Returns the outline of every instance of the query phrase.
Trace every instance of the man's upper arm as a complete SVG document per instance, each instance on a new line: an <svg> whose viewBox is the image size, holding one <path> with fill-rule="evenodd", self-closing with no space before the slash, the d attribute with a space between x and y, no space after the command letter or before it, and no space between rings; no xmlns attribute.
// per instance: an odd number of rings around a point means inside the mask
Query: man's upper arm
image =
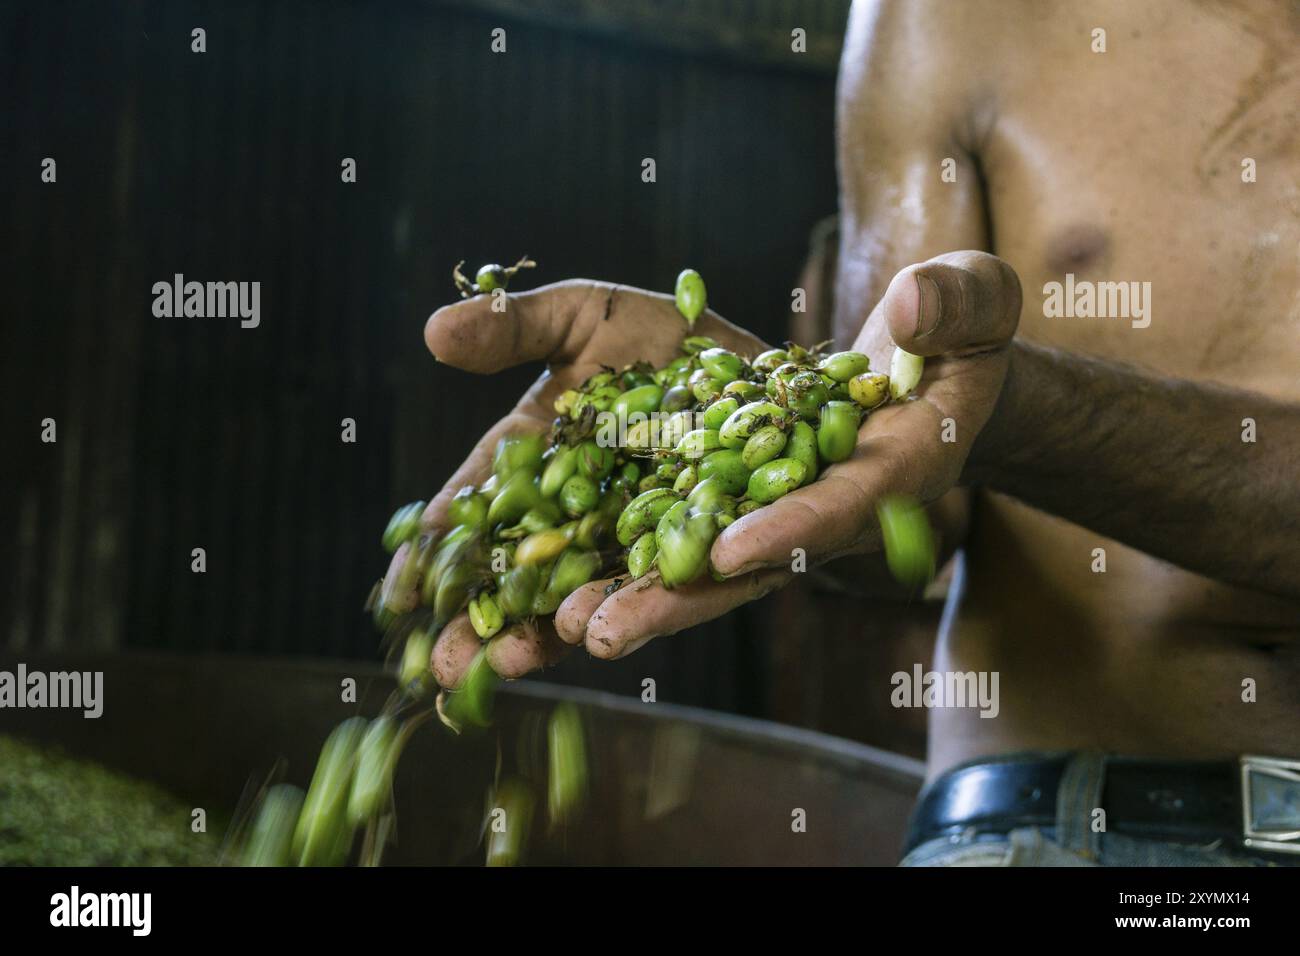
<svg viewBox="0 0 1300 956"><path fill-rule="evenodd" d="M990 250L982 179L977 160L978 143L991 124L991 98L978 63L987 52L980 39L975 3L876 0L853 5L842 58L838 94L838 119L841 232L835 330L851 339L898 270L941 253L961 249Z"/></svg>

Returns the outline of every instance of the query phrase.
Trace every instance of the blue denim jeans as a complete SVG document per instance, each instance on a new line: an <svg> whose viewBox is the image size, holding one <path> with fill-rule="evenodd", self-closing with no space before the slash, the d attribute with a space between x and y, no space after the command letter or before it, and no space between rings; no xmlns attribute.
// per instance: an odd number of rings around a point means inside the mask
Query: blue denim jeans
<svg viewBox="0 0 1300 956"><path fill-rule="evenodd" d="M1081 753L1071 757L1058 791L1055 826L1044 827L1026 826L1003 833L979 833L972 831L925 841L910 851L900 862L899 866L994 866L998 867L1091 866L1215 867L1293 865L1300 862L1300 857L1279 857L1275 860L1241 853L1234 847L1224 846L1218 841L1205 845L1182 844L1136 838L1120 834L1094 832L1091 825L1093 810L1101 805L1101 793L1104 781L1104 760L1101 754ZM1024 754L1030 758L1047 754Z"/></svg>

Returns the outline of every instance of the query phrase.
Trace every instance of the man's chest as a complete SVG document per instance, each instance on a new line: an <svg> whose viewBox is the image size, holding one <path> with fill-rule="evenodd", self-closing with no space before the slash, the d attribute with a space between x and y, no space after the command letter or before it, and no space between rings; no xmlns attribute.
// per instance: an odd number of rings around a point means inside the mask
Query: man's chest
<svg viewBox="0 0 1300 956"><path fill-rule="evenodd" d="M1142 364L1177 376L1224 381L1281 395L1300 395L1300 71L1293 61L1253 63L1205 77L1205 65L1131 64L1121 83L1094 68L1082 76L1088 83L1047 83L1044 88L1005 98L984 156L994 251L1016 267L1025 291L1020 334L1045 344Z"/></svg>

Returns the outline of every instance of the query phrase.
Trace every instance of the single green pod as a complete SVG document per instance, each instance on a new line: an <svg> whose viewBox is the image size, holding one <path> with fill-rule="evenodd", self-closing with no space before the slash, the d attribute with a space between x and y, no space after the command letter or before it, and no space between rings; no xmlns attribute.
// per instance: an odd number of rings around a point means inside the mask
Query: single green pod
<svg viewBox="0 0 1300 956"><path fill-rule="evenodd" d="M790 357L786 350L777 348L767 350L757 355L751 364L753 368L764 373L770 373L780 366L788 362Z"/></svg>
<svg viewBox="0 0 1300 956"><path fill-rule="evenodd" d="M695 355L708 349L718 347L719 343L710 336L688 336L681 343L682 351L688 355ZM680 368L679 363L682 359L676 359L667 367L672 368Z"/></svg>
<svg viewBox="0 0 1300 956"><path fill-rule="evenodd" d="M548 588L558 594L561 601L595 578L601 567L601 558L597 551L577 548L570 548L563 553L556 562L551 574Z"/></svg>
<svg viewBox="0 0 1300 956"><path fill-rule="evenodd" d="M575 704L566 701L557 705L552 712L548 724L548 815L553 826L572 823L581 813L588 795L588 764L585 737L581 716Z"/></svg>
<svg viewBox="0 0 1300 956"><path fill-rule="evenodd" d="M560 394L555 400L553 404L553 409L559 416L566 417L571 416L581 397L581 392L576 389L567 389Z"/></svg>
<svg viewBox="0 0 1300 956"><path fill-rule="evenodd" d="M936 562L934 537L925 509L916 500L906 496L892 495L882 498L877 504L877 515L881 525L885 556L891 572L900 583L913 587L923 586L933 578Z"/></svg>
<svg viewBox="0 0 1300 956"><path fill-rule="evenodd" d="M774 425L768 425L761 428L750 437L744 446L741 454L744 467L751 471L759 466L780 456L787 443L787 435L782 429Z"/></svg>
<svg viewBox="0 0 1300 956"><path fill-rule="evenodd" d="M491 592L485 590L469 600L467 609L470 623L481 640L489 639L501 630L505 624L504 613Z"/></svg>
<svg viewBox="0 0 1300 956"><path fill-rule="evenodd" d="M578 472L594 481L601 481L612 472L615 464L615 452L613 448L601 445L593 439L584 442L577 447L578 457Z"/></svg>
<svg viewBox="0 0 1300 956"><path fill-rule="evenodd" d="M331 733L323 746L297 822L292 842L292 855L299 866L337 866L344 864L351 846L353 830L348 821L347 806L358 748L367 728L367 721L360 717L352 717L341 722Z"/></svg>
<svg viewBox="0 0 1300 956"><path fill-rule="evenodd" d="M716 480L728 495L743 494L747 486L751 470L744 462L744 452L736 449L721 449L704 457L696 468L700 480Z"/></svg>
<svg viewBox="0 0 1300 956"><path fill-rule="evenodd" d="M722 425L742 404L739 398L732 396L724 396L713 402L702 413L701 422L704 427L713 430L719 430Z"/></svg>
<svg viewBox="0 0 1300 956"><path fill-rule="evenodd" d="M701 512L693 513L690 505L683 501L666 512L656 528L657 564L663 586L669 589L694 581L707 569L710 548L718 532L713 514Z"/></svg>
<svg viewBox="0 0 1300 956"><path fill-rule="evenodd" d="M769 373L769 380L774 379L779 382L786 383L790 381L793 377L801 372L810 371L807 367L791 360L776 367L773 371Z"/></svg>
<svg viewBox="0 0 1300 956"><path fill-rule="evenodd" d="M685 495L691 492L698 482L698 471L695 465L688 465L683 468L674 481L672 486L672 490L679 495Z"/></svg>
<svg viewBox="0 0 1300 956"><path fill-rule="evenodd" d="M448 505L448 520L452 526L461 526L482 527L486 522L490 499L472 486L467 486L459 491Z"/></svg>
<svg viewBox="0 0 1300 956"><path fill-rule="evenodd" d="M694 398L701 403L707 403L712 401L720 395L722 389L726 384L725 380L716 379L705 369L699 369L689 377L688 383Z"/></svg>
<svg viewBox="0 0 1300 956"><path fill-rule="evenodd" d="M499 288L504 289L508 286L509 275L501 265L493 263L482 266L477 272L475 278L475 285L477 292L481 294L490 293Z"/></svg>
<svg viewBox="0 0 1300 956"><path fill-rule="evenodd" d="M531 610L532 615L539 616L554 614L564 600L572 593L594 577L600 566L599 553L571 547L560 557L543 577L545 583L536 594Z"/></svg>
<svg viewBox="0 0 1300 956"><path fill-rule="evenodd" d="M502 781L493 795L486 827L487 835L487 848L486 865L490 867L510 867L518 865L522 861L535 811L535 798L528 784L518 777L509 777Z"/></svg>
<svg viewBox="0 0 1300 956"><path fill-rule="evenodd" d="M566 596L550 586L549 569L544 569L543 579L545 583L538 590L534 597L533 603L530 609L529 616L538 617L551 615L555 613Z"/></svg>
<svg viewBox="0 0 1300 956"><path fill-rule="evenodd" d="M683 499L677 499L663 513L654 526L655 541L657 550L662 547L663 538L669 529L682 527L690 510L690 505Z"/></svg>
<svg viewBox="0 0 1300 956"><path fill-rule="evenodd" d="M693 393L689 387L682 385L674 385L665 391L658 411L669 413L689 408L695 401Z"/></svg>
<svg viewBox="0 0 1300 956"><path fill-rule="evenodd" d="M856 445L857 435L861 412L859 406L853 402L831 401L822 407L820 415L820 425L817 431L818 450L822 459L829 463L841 462L850 457Z"/></svg>
<svg viewBox="0 0 1300 956"><path fill-rule="evenodd" d="M402 543L413 540L420 535L420 520L425 507L425 501L416 501L403 506L395 511L388 523L382 537L382 546L388 554L393 554Z"/></svg>
<svg viewBox="0 0 1300 956"><path fill-rule="evenodd" d="M817 419L822 406L830 400L830 391L817 372L805 371L793 375L787 383L785 401L786 406L806 420L812 421Z"/></svg>
<svg viewBox="0 0 1300 956"><path fill-rule="evenodd" d="M627 561L628 570L631 577L635 579L644 576L651 569L657 553L654 533L649 531L638 537L629 550Z"/></svg>
<svg viewBox="0 0 1300 956"><path fill-rule="evenodd" d="M540 566L518 564L497 577L498 588L497 601L504 614L511 620L521 620L529 615L541 580Z"/></svg>
<svg viewBox="0 0 1300 956"><path fill-rule="evenodd" d="M737 509L737 513L738 517L742 517L760 509L763 506L758 502L751 499L747 499L740 502Z"/></svg>
<svg viewBox="0 0 1300 956"><path fill-rule="evenodd" d="M499 440L494 454L493 471L503 479L519 471L535 474L541 469L543 457L547 447L545 435L540 434L522 434L503 437Z"/></svg>
<svg viewBox="0 0 1300 956"><path fill-rule="evenodd" d="M687 321L689 327L693 327L697 319L704 311L707 306L707 294L705 284L699 273L691 268L681 272L677 278L675 290L675 301L678 310Z"/></svg>
<svg viewBox="0 0 1300 956"><path fill-rule="evenodd" d="M768 401L756 401L740 407L727 418L719 429L718 436L721 446L729 448L741 449L757 430L766 425L784 420L785 412L780 406Z"/></svg>
<svg viewBox="0 0 1300 956"><path fill-rule="evenodd" d="M598 485L590 478L582 474L575 474L566 481L561 490L559 498L560 505L566 514L575 518L579 517L595 508L599 502L600 492Z"/></svg>
<svg viewBox="0 0 1300 956"><path fill-rule="evenodd" d="M348 823L355 827L379 816L385 811L391 799L391 784L404 741L396 720L387 716L380 716L372 721L360 743L347 806Z"/></svg>
<svg viewBox="0 0 1300 956"><path fill-rule="evenodd" d="M572 537L568 531L561 528L551 528L536 532L520 541L513 558L517 565L540 565L550 562L560 555L570 544Z"/></svg>
<svg viewBox="0 0 1300 956"><path fill-rule="evenodd" d="M744 363L738 355L724 348L716 347L702 351L698 357L702 366L714 378L725 382L729 382L739 377L743 371Z"/></svg>
<svg viewBox="0 0 1300 956"><path fill-rule="evenodd" d="M883 373L866 373L855 377L848 382L848 390L850 399L866 409L874 409L888 400L890 395L890 377Z"/></svg>
<svg viewBox="0 0 1300 956"><path fill-rule="evenodd" d="M734 499L726 493L721 483L716 479L710 478L697 483L686 499L693 513L701 513L716 514L721 512L734 510L735 504Z"/></svg>
<svg viewBox="0 0 1300 956"><path fill-rule="evenodd" d="M723 389L722 394L726 396L731 396L739 399L742 404L762 399L766 395L764 387L756 383L745 380L736 380L728 383Z"/></svg>
<svg viewBox="0 0 1300 956"><path fill-rule="evenodd" d="M286 784L279 784L269 788L261 799L256 820L241 853L241 865L251 867L283 867L293 865L292 845L294 834L304 801L304 792L298 787Z"/></svg>
<svg viewBox="0 0 1300 956"><path fill-rule="evenodd" d="M816 369L837 382L847 382L856 376L868 372L870 368L870 358L861 352L853 351L844 351L834 353L826 357L818 365Z"/></svg>
<svg viewBox="0 0 1300 956"><path fill-rule="evenodd" d="M447 699L442 709L442 716L458 728L469 726L484 728L490 726L496 691L500 681L487 660L485 644L478 652L466 670L457 689L444 691Z"/></svg>
<svg viewBox="0 0 1300 956"><path fill-rule="evenodd" d="M817 436L813 426L799 419L791 428L783 453L784 457L795 459L805 465L806 472L803 484L808 484L816 478L819 464Z"/></svg>
<svg viewBox="0 0 1300 956"><path fill-rule="evenodd" d="M667 481L675 481L687 465L682 459L673 458L669 458L660 463L655 470L656 476L662 480Z"/></svg>
<svg viewBox="0 0 1300 956"><path fill-rule="evenodd" d="M407 635L400 664L398 678L400 686L418 698L423 697L432 687L431 658L434 642L433 636L422 628L416 628Z"/></svg>
<svg viewBox="0 0 1300 956"><path fill-rule="evenodd" d="M665 393L663 388L656 384L647 384L624 391L613 403L610 410L624 421L632 414L642 414L646 415L659 410Z"/></svg>
<svg viewBox="0 0 1300 956"><path fill-rule="evenodd" d="M892 356L889 376L890 380L890 395L893 400L898 401L902 400L918 386L924 370L924 358L907 352L900 348L896 348Z"/></svg>
<svg viewBox="0 0 1300 956"><path fill-rule="evenodd" d="M747 492L749 498L762 504L770 503L799 487L806 476L806 468L803 463L791 458L779 458L759 466L752 474L748 483Z"/></svg>
<svg viewBox="0 0 1300 956"><path fill-rule="evenodd" d="M674 453L690 461L695 461L722 447L719 432L705 427L688 432L683 436L674 449Z"/></svg>
<svg viewBox="0 0 1300 956"><path fill-rule="evenodd" d="M575 447L559 446L554 451L545 465L539 484L539 492L546 498L555 498L566 481L576 472L578 465L578 451Z"/></svg>
<svg viewBox="0 0 1300 956"><path fill-rule="evenodd" d="M513 524L521 519L525 513L540 503L542 498L533 474L526 470L517 470L505 478L488 510L487 520L490 525Z"/></svg>

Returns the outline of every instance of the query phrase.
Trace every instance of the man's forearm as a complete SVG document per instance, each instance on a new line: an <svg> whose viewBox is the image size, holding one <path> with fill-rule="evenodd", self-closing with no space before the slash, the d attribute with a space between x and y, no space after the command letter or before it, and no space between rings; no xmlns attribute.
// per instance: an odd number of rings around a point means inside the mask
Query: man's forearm
<svg viewBox="0 0 1300 956"><path fill-rule="evenodd" d="M1015 496L1034 506L1186 568L1220 580L1290 596L1300 596L1300 405L1220 386L1166 378L1118 364L1015 341L1007 381L995 413L976 442L963 479ZM1249 421L1254 421L1255 442L1247 441Z"/></svg>

